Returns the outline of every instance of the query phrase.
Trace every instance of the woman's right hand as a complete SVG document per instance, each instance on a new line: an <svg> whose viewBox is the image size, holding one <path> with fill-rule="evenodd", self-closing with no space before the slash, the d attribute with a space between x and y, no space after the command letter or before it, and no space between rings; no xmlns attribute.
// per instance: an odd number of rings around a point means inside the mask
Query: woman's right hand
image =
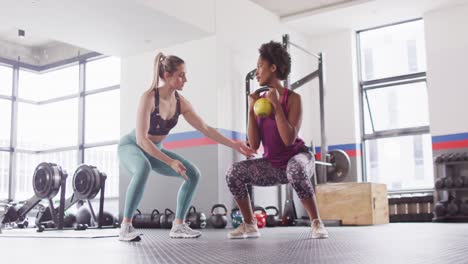
<svg viewBox="0 0 468 264"><path fill-rule="evenodd" d="M175 171L181 175L188 181L189 179L186 174L186 169L184 165L179 160L173 159L169 164L170 167Z"/></svg>
<svg viewBox="0 0 468 264"><path fill-rule="evenodd" d="M249 111L253 112L254 105L255 101L256 101L261 98L260 97L259 94L258 94L254 92L255 93L250 94L249 97Z"/></svg>

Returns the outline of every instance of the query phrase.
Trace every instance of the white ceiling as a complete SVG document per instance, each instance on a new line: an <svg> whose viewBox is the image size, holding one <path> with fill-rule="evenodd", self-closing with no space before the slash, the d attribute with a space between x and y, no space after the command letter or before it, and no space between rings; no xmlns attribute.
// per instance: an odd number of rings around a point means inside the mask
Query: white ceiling
<svg viewBox="0 0 468 264"><path fill-rule="evenodd" d="M321 35L337 31L350 29L351 30L360 30L421 17L427 12L446 7L468 3L468 0L373 0L369 1L356 1L328 8L312 10L301 12L288 16L283 16L281 20L299 32L309 35ZM287 1L294 4L295 0ZM273 0L269 0L266 2L276 2ZM297 0L297 2L302 2L302 0Z"/></svg>
<svg viewBox="0 0 468 264"><path fill-rule="evenodd" d="M215 0L203 0L191 1L185 0L173 2L160 0L23 0L0 0L0 36L17 43L23 41L25 45L44 45L51 39L87 49L110 55L123 56L148 51L203 37L213 33L211 20L214 16L212 7ZM26 30L28 40L21 40L15 39L19 28ZM197 15L187 16L187 12L193 12ZM182 3L184 8L179 8Z"/></svg>
<svg viewBox="0 0 468 264"><path fill-rule="evenodd" d="M19 45L26 47L35 48L51 45L56 44L57 42L48 38L37 35L36 32L26 31L25 32L25 37L19 37L18 34L18 29L20 28L11 28L0 32L0 40L2 40Z"/></svg>
<svg viewBox="0 0 468 264"><path fill-rule="evenodd" d="M215 30L215 4L222 4L224 0L103 0L0 0L0 39L28 46L46 45L56 41L110 55L122 56L144 52L211 35ZM318 35L345 29L357 30L419 17L428 11L446 6L467 3L468 0L250 0L280 16L282 21L295 30L310 35ZM26 39L20 39L16 37L18 28L26 30Z"/></svg>
<svg viewBox="0 0 468 264"><path fill-rule="evenodd" d="M341 6L345 6L351 4L355 2L364 2L361 0L290 0L286 1L272 0L251 0L264 8L272 12L281 17L283 17L305 12L311 12L325 9L336 8Z"/></svg>

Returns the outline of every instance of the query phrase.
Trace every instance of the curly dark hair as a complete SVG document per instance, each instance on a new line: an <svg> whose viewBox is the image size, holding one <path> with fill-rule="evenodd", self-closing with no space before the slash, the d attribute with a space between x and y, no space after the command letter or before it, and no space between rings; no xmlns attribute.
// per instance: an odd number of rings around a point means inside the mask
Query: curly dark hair
<svg viewBox="0 0 468 264"><path fill-rule="evenodd" d="M277 68L277 77L281 80L285 80L288 76L290 72L291 68L291 59L290 55L286 49L284 48L282 44L278 42L270 41L270 42L262 44L259 50L260 56L271 64L275 64Z"/></svg>

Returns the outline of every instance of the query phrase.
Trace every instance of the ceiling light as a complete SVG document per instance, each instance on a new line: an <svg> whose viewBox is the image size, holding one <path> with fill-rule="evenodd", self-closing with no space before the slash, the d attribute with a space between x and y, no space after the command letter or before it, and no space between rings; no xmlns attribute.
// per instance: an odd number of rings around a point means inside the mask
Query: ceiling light
<svg viewBox="0 0 468 264"><path fill-rule="evenodd" d="M18 37L23 38L25 37L25 30L21 29L18 29Z"/></svg>

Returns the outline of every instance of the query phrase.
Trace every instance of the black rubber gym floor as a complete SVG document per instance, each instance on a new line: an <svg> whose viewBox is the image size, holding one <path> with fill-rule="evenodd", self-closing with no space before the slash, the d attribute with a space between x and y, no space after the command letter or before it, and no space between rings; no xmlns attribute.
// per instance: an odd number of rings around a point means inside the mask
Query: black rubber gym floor
<svg viewBox="0 0 468 264"><path fill-rule="evenodd" d="M468 224L421 223L380 225L379 226L357 227L329 227L330 238L322 240L311 239L310 229L306 227L274 228L262 228L262 237L258 239L238 240L228 240L226 236L227 230L205 229L201 238L191 240L185 239L169 239L168 230L142 230L144 240L134 243L123 243L114 238L77 239L69 238L12 238L0 237L0 263L87 263L234 263L238 264L245 263L370 263L468 263Z"/></svg>

